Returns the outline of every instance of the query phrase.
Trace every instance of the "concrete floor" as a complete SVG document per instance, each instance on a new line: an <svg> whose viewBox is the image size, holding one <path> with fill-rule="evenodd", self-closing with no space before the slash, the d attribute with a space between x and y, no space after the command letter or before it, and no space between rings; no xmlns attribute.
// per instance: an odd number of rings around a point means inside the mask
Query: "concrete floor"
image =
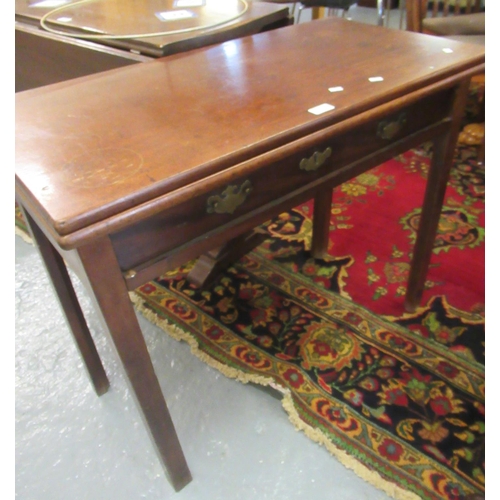
<svg viewBox="0 0 500 500"><path fill-rule="evenodd" d="M76 283L78 293L111 383L111 390L100 398L95 395L65 322L38 254L34 247L16 236L15 257L15 497L21 500L135 500L139 499L214 500L314 499L319 500L388 500L388 496L370 485L342 465L322 447L295 430L282 406L278 395L257 387L230 380L197 359L186 344L177 342L140 316L138 317L194 479L182 492L175 493L164 475L128 390L121 370L82 286ZM376 19L375 9L354 8L349 14L353 19L371 22ZM399 23L399 13L394 10L393 22Z"/></svg>
<svg viewBox="0 0 500 500"><path fill-rule="evenodd" d="M139 315L139 320L194 480L179 493L175 493L163 473L130 394L121 369L83 289L76 280L78 293L111 383L111 390L100 398L94 393L35 248L16 236L16 287L15 300L16 364L15 368L16 460L15 486L17 499L24 500L135 500L139 499L216 500L314 499L319 500L388 500L388 496L371 486L341 464L321 446L294 429L278 397L261 388L228 379L196 358L185 343L177 342Z"/></svg>

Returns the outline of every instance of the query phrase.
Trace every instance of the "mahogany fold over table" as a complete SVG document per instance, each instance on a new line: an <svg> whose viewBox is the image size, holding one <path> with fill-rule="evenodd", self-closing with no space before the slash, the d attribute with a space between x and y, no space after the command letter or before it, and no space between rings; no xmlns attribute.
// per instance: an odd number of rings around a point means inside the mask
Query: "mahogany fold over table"
<svg viewBox="0 0 500 500"><path fill-rule="evenodd" d="M484 70L484 48L439 38L331 18L280 29L200 49L16 94L16 194L49 272L98 395L107 391L108 381L70 282L65 263L73 267L92 293L103 316L156 449L174 488L178 491L192 479L127 292L162 273L240 236L281 212L314 197L313 256L326 252L332 188L423 142L433 141L433 155L404 306L414 311L421 298L471 75Z"/></svg>

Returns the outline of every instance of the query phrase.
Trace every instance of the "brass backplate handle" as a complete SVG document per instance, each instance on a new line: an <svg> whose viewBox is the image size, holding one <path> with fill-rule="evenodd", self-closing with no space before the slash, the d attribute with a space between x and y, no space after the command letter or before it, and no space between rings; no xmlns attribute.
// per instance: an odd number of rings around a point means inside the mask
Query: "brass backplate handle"
<svg viewBox="0 0 500 500"><path fill-rule="evenodd" d="M387 120L380 122L377 129L377 135L381 138L385 140L391 140L399 133L406 122L406 113L401 113L399 117L395 120L391 121Z"/></svg>
<svg viewBox="0 0 500 500"><path fill-rule="evenodd" d="M233 214L236 209L245 201L248 195L252 190L252 185L250 181L246 179L241 186L235 185L230 185L225 188L222 194L210 196L207 201L207 213L229 214Z"/></svg>
<svg viewBox="0 0 500 500"><path fill-rule="evenodd" d="M300 169L307 171L314 171L321 167L332 154L332 149L328 146L322 153L317 151L313 153L313 154L310 158L306 158L302 159L299 165Z"/></svg>

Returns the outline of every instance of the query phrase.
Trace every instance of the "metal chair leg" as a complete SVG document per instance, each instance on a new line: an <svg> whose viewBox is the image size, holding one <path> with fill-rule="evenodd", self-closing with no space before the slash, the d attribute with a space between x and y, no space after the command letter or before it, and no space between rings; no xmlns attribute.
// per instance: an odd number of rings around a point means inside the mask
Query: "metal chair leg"
<svg viewBox="0 0 500 500"><path fill-rule="evenodd" d="M386 1L384 9L384 23L386 27L389 27L390 18L391 8L391 0L386 0Z"/></svg>
<svg viewBox="0 0 500 500"><path fill-rule="evenodd" d="M341 10L341 17L345 17L348 10L343 8L342 9L330 7L328 8L327 9L327 15L329 16L333 15L334 10L335 11L335 15L338 15L338 11ZM311 8L308 6L303 5L299 2L298 12L296 20L296 24L299 24L302 11L307 8ZM295 6L296 5L294 2L294 6L292 11L292 15L294 14ZM377 0L380 1L384 1L382 0Z"/></svg>
<svg viewBox="0 0 500 500"><path fill-rule="evenodd" d="M300 4L298 9L297 22L295 23L299 24L300 20L300 18L302 11L304 8L305 7L301 4Z"/></svg>
<svg viewBox="0 0 500 500"><path fill-rule="evenodd" d="M377 23L380 27L384 25L384 16L385 18L384 9L384 0L377 0L377 17L378 19Z"/></svg>
<svg viewBox="0 0 500 500"><path fill-rule="evenodd" d="M406 0L400 0L400 4L399 8L400 10L400 14L399 29L403 29L403 23L406 16Z"/></svg>

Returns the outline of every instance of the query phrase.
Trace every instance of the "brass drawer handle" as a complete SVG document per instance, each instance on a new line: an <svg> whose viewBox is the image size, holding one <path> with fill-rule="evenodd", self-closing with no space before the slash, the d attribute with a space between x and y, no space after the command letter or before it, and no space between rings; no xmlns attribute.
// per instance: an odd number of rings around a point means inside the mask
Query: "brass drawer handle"
<svg viewBox="0 0 500 500"><path fill-rule="evenodd" d="M214 195L209 197L207 201L207 213L229 214L233 214L236 209L245 201L248 195L252 190L252 183L247 179L241 186L234 185L230 185L225 188L221 195Z"/></svg>
<svg viewBox="0 0 500 500"><path fill-rule="evenodd" d="M299 166L301 170L310 171L314 171L321 167L325 162L332 154L332 149L328 146L323 153L318 152L314 152L310 158L306 158L302 159Z"/></svg>
<svg viewBox="0 0 500 500"><path fill-rule="evenodd" d="M391 121L386 120L379 123L377 130L377 135L381 138L385 140L390 140L396 136L399 133L406 122L406 113L401 113L397 120Z"/></svg>

